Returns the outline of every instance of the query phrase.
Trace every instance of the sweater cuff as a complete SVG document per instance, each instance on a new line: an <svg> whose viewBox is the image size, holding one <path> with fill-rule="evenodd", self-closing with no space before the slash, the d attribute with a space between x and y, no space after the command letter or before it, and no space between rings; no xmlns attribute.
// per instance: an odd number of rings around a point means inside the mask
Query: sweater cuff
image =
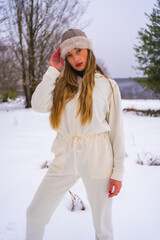
<svg viewBox="0 0 160 240"><path fill-rule="evenodd" d="M118 181L122 181L123 180L124 170L125 169L120 169L122 170L118 169L120 170L113 169L112 176L111 174L111 179L117 180Z"/></svg>
<svg viewBox="0 0 160 240"><path fill-rule="evenodd" d="M60 74L60 72L55 68L51 66L49 66L49 67L45 74L47 77L47 78L52 79L54 78L55 80Z"/></svg>

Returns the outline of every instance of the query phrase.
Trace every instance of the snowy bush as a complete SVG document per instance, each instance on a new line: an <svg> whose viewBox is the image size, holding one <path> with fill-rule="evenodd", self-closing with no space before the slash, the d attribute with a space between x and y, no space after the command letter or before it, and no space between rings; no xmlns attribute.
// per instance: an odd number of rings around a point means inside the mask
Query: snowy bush
<svg viewBox="0 0 160 240"><path fill-rule="evenodd" d="M83 202L79 196L69 190L70 196L71 194L72 202L71 211L80 210L85 210L85 207Z"/></svg>
<svg viewBox="0 0 160 240"><path fill-rule="evenodd" d="M149 152L144 152L141 154L137 153L138 158L137 161L138 164L142 165L146 164L144 165L154 166L152 165L159 166L160 166L160 155L155 155Z"/></svg>
<svg viewBox="0 0 160 240"><path fill-rule="evenodd" d="M7 102L4 102L0 103L0 111L3 110L8 111L10 110L21 109L25 108L25 98L22 96L18 97L15 99L10 99L9 97Z"/></svg>
<svg viewBox="0 0 160 240"><path fill-rule="evenodd" d="M1 93L2 102L7 102L9 98L10 99L14 99L18 96L17 95L16 93L12 91L7 90L2 92Z"/></svg>
<svg viewBox="0 0 160 240"><path fill-rule="evenodd" d="M153 153L153 150L149 147L151 146L145 146L145 142L142 150L142 148L138 146L140 144L136 143L138 144L135 143L139 140L137 138L135 141L135 137L133 133L132 136L132 146L131 146L129 154L126 155L128 156L124 156L130 158L135 162L138 164L142 165L155 166L160 166L160 155L155 153ZM143 144L141 142L141 144L140 146Z"/></svg>
<svg viewBox="0 0 160 240"><path fill-rule="evenodd" d="M49 168L49 167L51 163L51 161L46 161L42 164L41 165L41 169L45 168Z"/></svg>

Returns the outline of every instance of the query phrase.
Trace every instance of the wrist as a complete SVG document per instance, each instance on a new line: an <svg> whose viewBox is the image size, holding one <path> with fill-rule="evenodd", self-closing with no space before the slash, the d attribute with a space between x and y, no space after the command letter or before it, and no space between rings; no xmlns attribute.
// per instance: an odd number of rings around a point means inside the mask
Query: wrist
<svg viewBox="0 0 160 240"><path fill-rule="evenodd" d="M62 68L61 66L57 66L56 64L50 64L50 66L55 68L56 69L60 72L61 72Z"/></svg>

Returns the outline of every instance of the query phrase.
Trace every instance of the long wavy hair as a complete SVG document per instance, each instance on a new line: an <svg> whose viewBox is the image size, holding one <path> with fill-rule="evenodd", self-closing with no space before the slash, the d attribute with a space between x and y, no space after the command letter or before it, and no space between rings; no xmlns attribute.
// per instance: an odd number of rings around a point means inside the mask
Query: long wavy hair
<svg viewBox="0 0 160 240"><path fill-rule="evenodd" d="M50 118L50 124L53 129L58 129L61 121L62 119L62 114L66 104L72 99L74 98L78 91L79 85L77 81L76 75L72 68L66 59L64 71L56 80L55 87L53 91L53 100L49 120ZM104 73L100 67L96 62L95 56L91 50L88 50L88 55L87 64L85 69L85 73L83 77L82 82L81 92L78 99L79 103L79 108L75 117L77 117L80 113L81 115L81 124L84 125L88 122L88 125L91 121L92 119L93 95L92 97L93 91L93 89L95 85L95 74L96 70L106 77L108 80L112 89L114 101L114 106L115 104L114 91L112 85L108 76Z"/></svg>

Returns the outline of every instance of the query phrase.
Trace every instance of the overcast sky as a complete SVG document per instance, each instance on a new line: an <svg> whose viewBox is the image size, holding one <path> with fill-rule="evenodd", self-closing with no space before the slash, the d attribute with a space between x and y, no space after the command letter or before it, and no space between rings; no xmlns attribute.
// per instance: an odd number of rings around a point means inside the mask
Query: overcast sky
<svg viewBox="0 0 160 240"><path fill-rule="evenodd" d="M92 40L93 44L94 50L96 57L103 59L108 70L109 76L113 78L120 77L129 77L142 76L142 74L137 75L136 71L130 66L136 65L136 60L134 56L135 52L133 49L134 44L136 44L138 40L136 39L137 33L141 27L145 27L147 22L147 18L144 13L145 12L149 14L151 13L155 3L156 3L156 0L91 0L87 12L87 18L92 19L92 22L84 30L88 37Z"/></svg>

